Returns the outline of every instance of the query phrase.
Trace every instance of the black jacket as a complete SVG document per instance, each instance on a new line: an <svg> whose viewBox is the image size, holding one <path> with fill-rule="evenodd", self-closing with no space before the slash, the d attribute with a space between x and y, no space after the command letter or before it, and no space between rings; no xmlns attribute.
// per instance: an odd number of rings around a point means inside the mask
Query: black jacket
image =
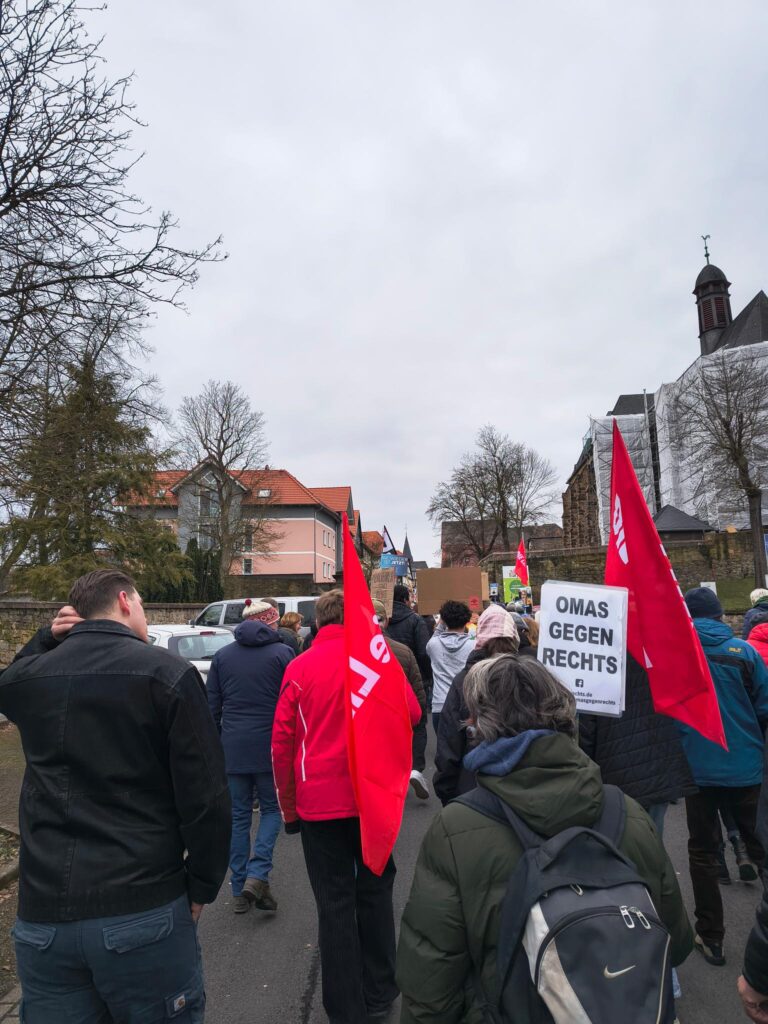
<svg viewBox="0 0 768 1024"><path fill-rule="evenodd" d="M412 650L416 657L422 679L425 684L431 680L431 663L426 649L427 643L430 638L428 627L421 617L402 602L395 601L386 632L390 638L404 644Z"/></svg>
<svg viewBox="0 0 768 1024"><path fill-rule="evenodd" d="M671 718L656 713L653 705L647 674L638 662L630 656L627 663L626 709L621 718L579 714L579 746L600 767L603 783L616 785L645 808L658 803L666 803L696 791L675 723Z"/></svg>
<svg viewBox="0 0 768 1024"><path fill-rule="evenodd" d="M20 800L21 862L18 914L21 919L34 922L61 922L141 912L168 903L186 892L193 903L214 902L227 868L231 826L231 811L221 746L198 672L186 661L143 642L128 628L108 620L90 620L76 626L59 644L48 629L39 632L0 678L0 711L19 727L27 763Z"/></svg>
<svg viewBox="0 0 768 1024"><path fill-rule="evenodd" d="M277 631L280 642L289 647L293 651L294 656L298 656L302 651L299 634L295 630L284 627L279 627Z"/></svg>
<svg viewBox="0 0 768 1024"><path fill-rule="evenodd" d="M433 781L435 792L444 806L456 797L476 787L475 774L463 767L463 758L472 746L466 727L462 723L467 721L469 713L464 701L463 687L466 676L471 667L489 656L484 648L475 648L468 657L465 667L456 676L452 683L440 714L435 761L436 771Z"/></svg>

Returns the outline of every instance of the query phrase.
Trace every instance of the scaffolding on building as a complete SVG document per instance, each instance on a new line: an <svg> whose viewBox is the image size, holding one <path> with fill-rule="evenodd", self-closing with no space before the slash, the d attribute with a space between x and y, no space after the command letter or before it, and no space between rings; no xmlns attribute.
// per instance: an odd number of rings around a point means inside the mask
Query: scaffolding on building
<svg viewBox="0 0 768 1024"><path fill-rule="evenodd" d="M600 536L602 545L607 545L610 534L610 511L611 477L614 421L618 424L646 501L653 514L657 511L654 481L654 465L649 418L646 413L590 418L590 433L592 438Z"/></svg>

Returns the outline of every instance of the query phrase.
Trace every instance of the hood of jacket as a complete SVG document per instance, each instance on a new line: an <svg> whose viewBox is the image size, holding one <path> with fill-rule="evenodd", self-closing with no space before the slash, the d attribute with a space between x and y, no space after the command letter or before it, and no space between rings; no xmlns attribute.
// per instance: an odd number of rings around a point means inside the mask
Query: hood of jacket
<svg viewBox="0 0 768 1024"><path fill-rule="evenodd" d="M564 829L576 825L590 825L600 816L603 800L602 784L599 767L582 752L573 739L561 733L533 737L513 769L503 776L486 774L483 768L479 768L478 783L495 793L518 813L534 831L546 836L554 835ZM500 748L497 762L510 752ZM486 759L489 747L497 746L493 744L486 746Z"/></svg>
<svg viewBox="0 0 768 1024"><path fill-rule="evenodd" d="M237 626L234 632L235 640L242 646L261 647L274 643L284 643L278 632L260 621L251 619L244 621Z"/></svg>
<svg viewBox="0 0 768 1024"><path fill-rule="evenodd" d="M468 644L472 647L475 643L475 638L467 633L460 634L447 631L433 634L435 641L441 645L446 652L454 653L462 650Z"/></svg>
<svg viewBox="0 0 768 1024"><path fill-rule="evenodd" d="M469 655L465 663L465 669L467 670L477 663L490 657L492 657L486 647L479 647L475 646Z"/></svg>
<svg viewBox="0 0 768 1024"><path fill-rule="evenodd" d="M708 618L694 618L693 622L702 644L704 648L717 646L725 642L734 636L733 630L725 623L720 620Z"/></svg>
<svg viewBox="0 0 768 1024"><path fill-rule="evenodd" d="M764 644L768 644L768 621L760 621L757 625L752 628L749 634L749 642L752 643L754 642Z"/></svg>
<svg viewBox="0 0 768 1024"><path fill-rule="evenodd" d="M392 614L390 617L390 623L398 623L411 616L416 614L409 606L402 602L394 601L393 606Z"/></svg>

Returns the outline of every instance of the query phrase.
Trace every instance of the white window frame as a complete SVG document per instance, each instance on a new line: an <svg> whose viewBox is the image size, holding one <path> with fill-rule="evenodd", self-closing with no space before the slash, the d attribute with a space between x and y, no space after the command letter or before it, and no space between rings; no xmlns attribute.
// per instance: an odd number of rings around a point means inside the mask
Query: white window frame
<svg viewBox="0 0 768 1024"><path fill-rule="evenodd" d="M242 575L253 575L253 558L242 558ZM250 568L246 569L246 564L247 562Z"/></svg>

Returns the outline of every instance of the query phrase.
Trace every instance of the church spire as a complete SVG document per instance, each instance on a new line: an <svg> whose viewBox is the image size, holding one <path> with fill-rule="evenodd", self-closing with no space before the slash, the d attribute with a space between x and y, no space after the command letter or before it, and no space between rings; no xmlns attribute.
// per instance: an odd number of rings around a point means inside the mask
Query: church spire
<svg viewBox="0 0 768 1024"><path fill-rule="evenodd" d="M710 255L708 245L710 235L701 235L704 245L706 264L697 277L693 294L696 296L699 322L699 336L702 355L708 355L715 351L725 330L732 321L732 316L729 291L730 284L722 270L710 263Z"/></svg>

